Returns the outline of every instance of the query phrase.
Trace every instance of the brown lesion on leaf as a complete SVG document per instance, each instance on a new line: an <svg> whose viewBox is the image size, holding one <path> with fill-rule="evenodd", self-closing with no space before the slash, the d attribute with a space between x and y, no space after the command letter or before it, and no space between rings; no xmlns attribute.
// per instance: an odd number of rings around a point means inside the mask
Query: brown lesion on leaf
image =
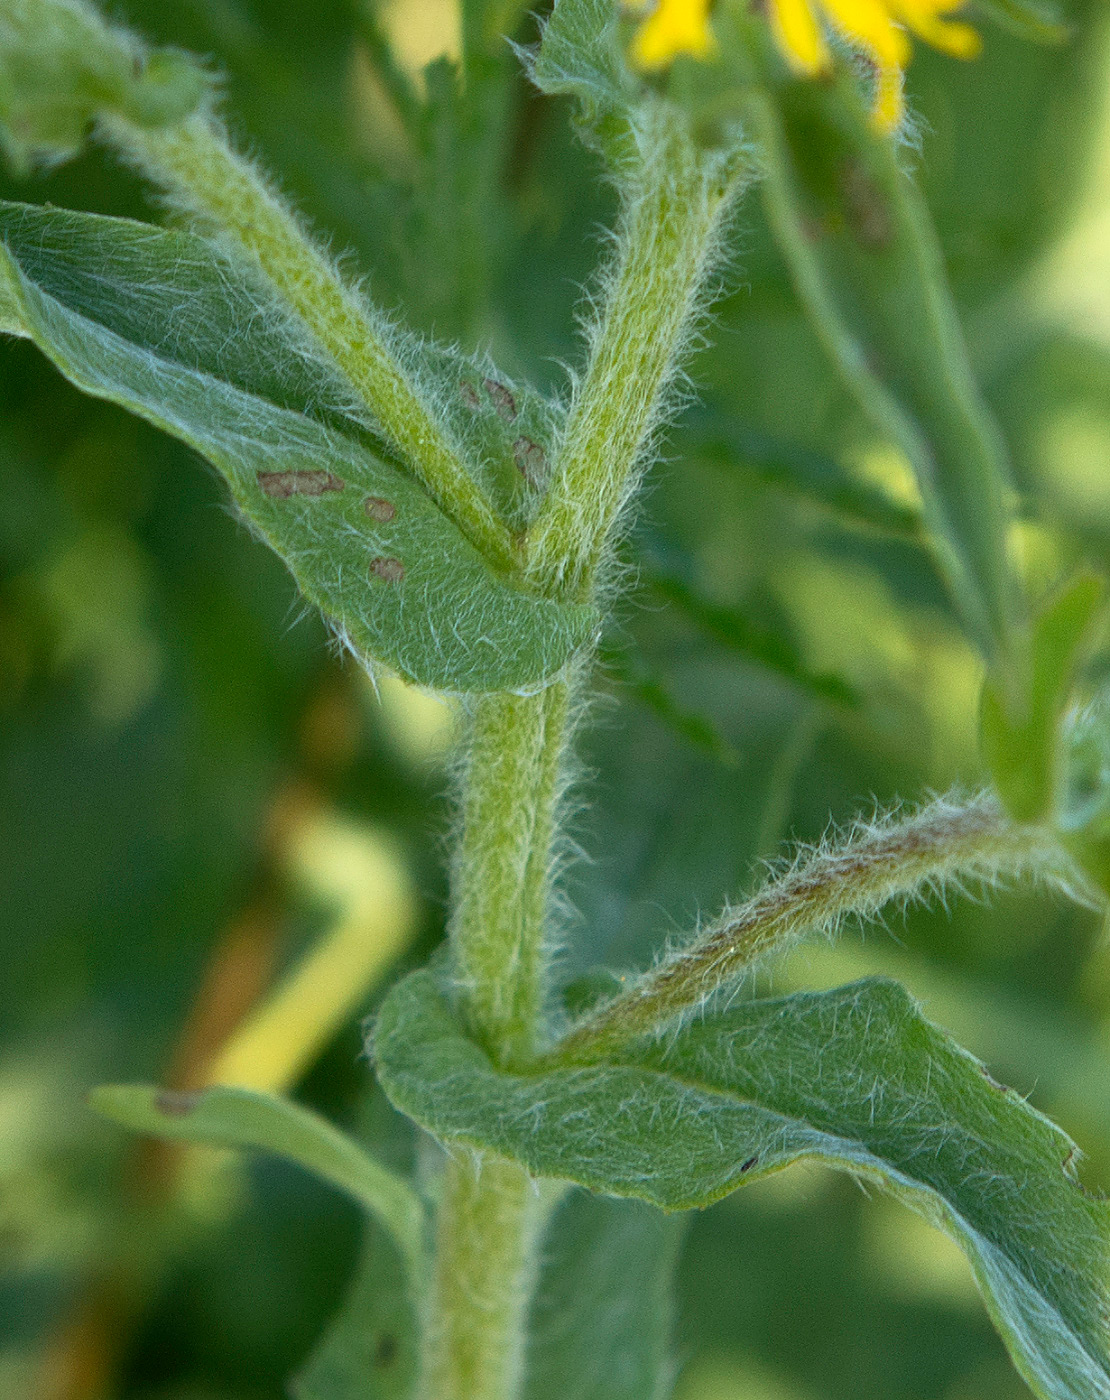
<svg viewBox="0 0 1110 1400"><path fill-rule="evenodd" d="M517 468L529 486L535 489L542 487L548 476L548 462L545 450L540 444L527 437L521 436L512 443L512 452Z"/></svg>
<svg viewBox="0 0 1110 1400"><path fill-rule="evenodd" d="M1010 1087L996 1080L985 1066L981 1064L978 1067L981 1075L985 1079L992 1089L1004 1094L1012 1092Z"/></svg>
<svg viewBox="0 0 1110 1400"><path fill-rule="evenodd" d="M1078 1148L1072 1147L1063 1161L1062 1166L1063 1173L1070 1183L1076 1187L1087 1199L1100 1202L1106 1201L1107 1197L1103 1191L1086 1186L1080 1179L1078 1173L1078 1164L1082 1155Z"/></svg>
<svg viewBox="0 0 1110 1400"><path fill-rule="evenodd" d="M474 412L481 411L481 399L474 385L466 380L459 380L459 387L460 395L467 408Z"/></svg>
<svg viewBox="0 0 1110 1400"><path fill-rule="evenodd" d="M490 397L499 416L506 422L514 422L517 416L518 410L515 397L507 386L491 378L486 377L483 381L483 385Z"/></svg>
<svg viewBox="0 0 1110 1400"><path fill-rule="evenodd" d="M369 568L370 573L386 583L396 583L402 581L405 575L405 569L403 564L398 558L383 556L374 558L370 563Z"/></svg>
<svg viewBox="0 0 1110 1400"><path fill-rule="evenodd" d="M384 498L376 496L367 496L363 503L364 513L370 518L380 523L387 523L395 518L396 508L392 502Z"/></svg>
<svg viewBox="0 0 1110 1400"><path fill-rule="evenodd" d="M201 1100L203 1091L195 1091L187 1092L171 1090L162 1090L155 1096L155 1106L159 1112L166 1116L175 1117L186 1117L195 1110Z"/></svg>
<svg viewBox="0 0 1110 1400"><path fill-rule="evenodd" d="M258 484L266 496L276 499L286 499L298 495L318 498L326 493L339 492L345 489L345 481L331 473L321 470L285 470L281 471L258 471L257 476Z"/></svg>

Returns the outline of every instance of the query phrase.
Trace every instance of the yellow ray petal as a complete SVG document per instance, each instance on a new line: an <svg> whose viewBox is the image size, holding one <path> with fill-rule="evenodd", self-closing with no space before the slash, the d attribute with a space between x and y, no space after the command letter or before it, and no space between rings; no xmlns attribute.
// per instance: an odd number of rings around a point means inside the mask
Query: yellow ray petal
<svg viewBox="0 0 1110 1400"><path fill-rule="evenodd" d="M881 68L904 68L910 56L909 42L903 30L894 22L888 9L880 0L821 0L822 8L837 30L854 46L862 49Z"/></svg>
<svg viewBox="0 0 1110 1400"><path fill-rule="evenodd" d="M630 55L634 66L645 71L657 70L669 65L680 53L705 59L715 50L715 43L708 21L709 0L659 0L659 4L640 26L633 40Z"/></svg>
<svg viewBox="0 0 1110 1400"><path fill-rule="evenodd" d="M881 131L887 134L897 131L905 115L905 105L902 67L896 65L884 66L880 64L877 69L875 91L871 115L872 122Z"/></svg>
<svg viewBox="0 0 1110 1400"><path fill-rule="evenodd" d="M889 133L898 127L904 114L904 104L902 75L910 55L910 45L904 31L894 22L888 9L880 0L821 0L822 7L832 23L848 42L865 53L876 66L876 83L872 114L873 122L881 130Z"/></svg>
<svg viewBox="0 0 1110 1400"><path fill-rule="evenodd" d="M914 33L934 47L953 56L963 59L973 59L981 53L982 43L979 33L969 25L940 17L959 6L948 0L938 3L934 0L892 0L891 8Z"/></svg>
<svg viewBox="0 0 1110 1400"><path fill-rule="evenodd" d="M825 40L808 0L769 0L769 10L772 27L777 45L794 71L811 77L828 67L830 56Z"/></svg>

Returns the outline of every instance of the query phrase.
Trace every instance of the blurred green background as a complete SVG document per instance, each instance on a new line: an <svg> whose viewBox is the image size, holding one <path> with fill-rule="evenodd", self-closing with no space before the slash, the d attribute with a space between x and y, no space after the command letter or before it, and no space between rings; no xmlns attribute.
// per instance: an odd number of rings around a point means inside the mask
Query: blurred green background
<svg viewBox="0 0 1110 1400"><path fill-rule="evenodd" d="M285 571L232 517L214 473L187 450L112 407L81 398L26 344L0 346L0 1396L31 1400L263 1400L281 1395L343 1293L358 1248L355 1210L291 1168L261 1159L171 1209L166 1161L91 1117L82 1096L106 1078L191 1083L249 1006L332 925L341 891L367 935L423 958L442 934L450 713L393 683L374 690L299 603ZM785 838L815 839L832 820L979 777L974 720L979 675L919 535L906 468L860 419L814 342L751 195L738 218L725 291L691 372L698 393L669 434L626 551L636 584L609 631L600 697L584 727L574 837L588 857L569 872L561 974L568 982L602 960L626 969L751 883ZM464 99L442 54L458 52L460 23L451 0L402 0L370 10L346 0L127 0L112 11L160 40L200 51L223 72L232 125L387 304L441 338L489 348L507 371L558 388L576 354L575 319L613 204L592 157L573 141L565 107L530 94L507 47L492 43L472 60ZM1013 540L1034 587L1045 587L1080 556L1105 564L1110 545L1110 14L1093 2L1074 6L1068 43L1043 49L988 28L983 59L966 66L919 49L909 75L919 172L936 219L977 368L1011 444L1022 519ZM913 1216L827 1172L793 1168L692 1219L681 1255L676 1331L680 1400L1008 1400L1026 1393L993 1334L960 1255ZM939 1021L1080 1141L1089 1186L1110 1184L1110 956L1097 916L1050 897L1013 892L889 918L889 927L801 952L766 977L771 988L833 984L872 969L900 975ZM68 167L0 187L2 196L146 218L162 217L132 175L93 150ZM370 991L300 1078L297 1095L359 1132L375 1119L358 1029ZM374 882L383 864L417 893L414 920ZM504 4L491 23L528 42L536 21Z"/></svg>

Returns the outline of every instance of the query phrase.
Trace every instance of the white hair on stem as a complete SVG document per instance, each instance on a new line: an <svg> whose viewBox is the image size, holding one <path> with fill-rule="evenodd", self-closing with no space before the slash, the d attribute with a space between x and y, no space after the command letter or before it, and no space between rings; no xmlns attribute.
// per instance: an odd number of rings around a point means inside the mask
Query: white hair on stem
<svg viewBox="0 0 1110 1400"><path fill-rule="evenodd" d="M969 885L990 889L1005 882L1030 877L1064 889L1073 897L1087 897L1078 874L1048 828L1010 822L992 794L981 793L962 800L958 793L938 797L905 816L900 809L855 821L846 832L833 832L816 846L803 848L744 903L726 907L716 921L685 944L673 949L626 991L590 1012L569 1031L556 1052L568 1058L592 1057L637 1036L658 1031L680 1017L697 1012L717 991L738 979L768 954L784 949L808 935L835 935L847 919L876 920L891 901L906 905L967 891Z"/></svg>

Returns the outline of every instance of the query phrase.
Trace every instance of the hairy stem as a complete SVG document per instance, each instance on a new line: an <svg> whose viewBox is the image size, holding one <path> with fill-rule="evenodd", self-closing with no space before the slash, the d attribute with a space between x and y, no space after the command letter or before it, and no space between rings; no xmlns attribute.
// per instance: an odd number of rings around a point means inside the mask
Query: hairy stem
<svg viewBox="0 0 1110 1400"><path fill-rule="evenodd" d="M519 1394L523 1376L527 1313L538 1269L537 1246L548 1203L546 1195L521 1166L487 1154L449 1157L445 1172L436 1243L436 1262L426 1322L420 1400L509 1400Z"/></svg>
<svg viewBox="0 0 1110 1400"><path fill-rule="evenodd" d="M530 697L496 693L475 702L465 777L462 833L455 863L454 907L451 927L455 972L462 986L471 1026L500 1061L525 1060L534 1053L540 1028L546 964L545 927L570 699L570 681L561 681Z"/></svg>
<svg viewBox="0 0 1110 1400"><path fill-rule="evenodd" d="M617 517L636 485L645 450L658 423L668 385L675 375L717 246L721 221L741 179L694 149L686 133L669 132L660 121L661 131L644 133L642 159L626 185L615 262L609 274L586 371L575 388L548 497L530 532L529 553L532 568L547 589L559 588L574 596L587 596Z"/></svg>
<svg viewBox="0 0 1110 1400"><path fill-rule="evenodd" d="M471 1025L496 1059L507 1064L533 1058L543 1024L546 916L572 681L562 681L531 697L497 694L478 699L472 713L462 813L463 827L455 862L451 933L454 967ZM523 1168L485 1154L449 1158L439 1210L436 1263L424 1340L422 1400L514 1400L521 1384L527 1311L537 1267L537 1241L543 1215L540 1189Z"/></svg>
<svg viewBox="0 0 1110 1400"><path fill-rule="evenodd" d="M991 797L982 797L962 805L941 798L902 821L862 827L842 844L814 850L740 906L727 908L715 924L687 947L678 949L628 990L579 1021L557 1048L559 1059L595 1058L640 1035L658 1030L674 1018L695 1009L724 984L736 978L766 953L783 948L808 933L834 931L846 917L874 918L890 900L915 898L967 880L988 882L1031 874L1063 876L1067 866L1057 843L1047 828L1013 824Z"/></svg>
<svg viewBox="0 0 1110 1400"><path fill-rule="evenodd" d="M109 140L184 207L217 234L228 238L254 261L342 373L376 421L438 503L492 562L504 568L514 567L515 555L508 528L498 519L420 389L403 367L391 328L356 289L347 284L258 169L232 149L222 128L211 116L195 116L179 125L159 130L143 129L114 116L101 122Z"/></svg>

